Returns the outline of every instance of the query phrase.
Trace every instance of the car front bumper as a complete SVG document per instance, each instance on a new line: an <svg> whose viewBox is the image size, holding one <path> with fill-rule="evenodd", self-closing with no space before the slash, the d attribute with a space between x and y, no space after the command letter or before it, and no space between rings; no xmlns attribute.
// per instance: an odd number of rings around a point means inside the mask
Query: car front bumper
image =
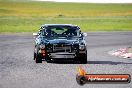
<svg viewBox="0 0 132 88"><path fill-rule="evenodd" d="M76 57L76 53L72 53L64 52L58 52L56 53L50 53L49 56L51 58L75 58Z"/></svg>

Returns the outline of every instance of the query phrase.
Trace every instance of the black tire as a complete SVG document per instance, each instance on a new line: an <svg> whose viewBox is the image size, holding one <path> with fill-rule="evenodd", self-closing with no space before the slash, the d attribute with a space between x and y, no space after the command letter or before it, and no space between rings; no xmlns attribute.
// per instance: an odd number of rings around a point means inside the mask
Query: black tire
<svg viewBox="0 0 132 88"><path fill-rule="evenodd" d="M80 56L80 63L82 64L86 64L87 62L87 55L85 54L84 56L83 54L81 58Z"/></svg>
<svg viewBox="0 0 132 88"><path fill-rule="evenodd" d="M42 63L42 59L37 53L35 60L36 63Z"/></svg>
<svg viewBox="0 0 132 88"><path fill-rule="evenodd" d="M86 53L85 53L81 55L79 55L79 60L81 64L87 64L87 50Z"/></svg>
<svg viewBox="0 0 132 88"><path fill-rule="evenodd" d="M36 53L34 51L34 55L33 60L37 59L36 58Z"/></svg>
<svg viewBox="0 0 132 88"><path fill-rule="evenodd" d="M34 50L34 55L33 60L37 59L36 58L36 51L35 53L36 44Z"/></svg>
<svg viewBox="0 0 132 88"><path fill-rule="evenodd" d="M39 48L37 47L39 46L35 46L35 47L37 50L37 52L34 51L34 59L36 63L42 63L42 59L38 53Z"/></svg>

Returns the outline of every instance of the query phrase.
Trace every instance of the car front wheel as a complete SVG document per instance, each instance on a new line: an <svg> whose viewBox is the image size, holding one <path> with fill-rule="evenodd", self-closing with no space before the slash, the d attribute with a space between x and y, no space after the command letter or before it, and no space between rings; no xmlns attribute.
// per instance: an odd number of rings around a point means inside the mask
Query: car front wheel
<svg viewBox="0 0 132 88"><path fill-rule="evenodd" d="M35 62L38 63L42 63L42 58L37 54L35 58Z"/></svg>
<svg viewBox="0 0 132 88"><path fill-rule="evenodd" d="M86 64L87 62L87 55L85 54L86 55L82 55L80 58L80 63L82 64Z"/></svg>
<svg viewBox="0 0 132 88"><path fill-rule="evenodd" d="M86 64L87 62L87 50L86 53L80 54L79 53L78 59L81 64Z"/></svg>

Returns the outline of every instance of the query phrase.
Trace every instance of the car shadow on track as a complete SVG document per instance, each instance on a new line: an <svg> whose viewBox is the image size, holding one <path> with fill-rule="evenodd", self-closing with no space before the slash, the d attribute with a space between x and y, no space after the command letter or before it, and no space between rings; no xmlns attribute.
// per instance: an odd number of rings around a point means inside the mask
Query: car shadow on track
<svg viewBox="0 0 132 88"><path fill-rule="evenodd" d="M53 61L49 63L56 64L81 64L79 62L67 61ZM87 63L86 62L86 64L87 64Z"/></svg>
<svg viewBox="0 0 132 88"><path fill-rule="evenodd" d="M123 62L119 62L109 61L89 61L85 64L107 64L112 65L125 64L132 64L132 63ZM81 64L77 62L65 61L54 61L49 63L56 64Z"/></svg>
<svg viewBox="0 0 132 88"><path fill-rule="evenodd" d="M107 64L112 65L125 64L132 64L132 63L123 62L119 62L109 61L88 61L87 64Z"/></svg>

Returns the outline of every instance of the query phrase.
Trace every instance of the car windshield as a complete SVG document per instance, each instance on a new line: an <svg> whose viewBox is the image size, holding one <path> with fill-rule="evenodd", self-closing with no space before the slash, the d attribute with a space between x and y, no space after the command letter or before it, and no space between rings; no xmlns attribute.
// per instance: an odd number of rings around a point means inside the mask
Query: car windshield
<svg viewBox="0 0 132 88"><path fill-rule="evenodd" d="M79 28L75 27L67 26L49 26L47 27L42 31L42 35L48 37L75 37L79 36Z"/></svg>

